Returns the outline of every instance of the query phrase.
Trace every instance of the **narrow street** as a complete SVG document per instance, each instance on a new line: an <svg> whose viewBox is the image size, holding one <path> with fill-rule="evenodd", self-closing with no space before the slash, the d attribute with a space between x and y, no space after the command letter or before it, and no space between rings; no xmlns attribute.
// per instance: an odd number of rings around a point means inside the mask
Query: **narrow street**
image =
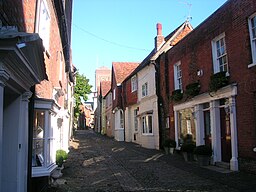
<svg viewBox="0 0 256 192"><path fill-rule="evenodd" d="M68 159L65 163L65 167L62 178L57 180L53 189L55 192L76 192L99 191L191 191L213 191L217 192L228 191L232 192L241 191L255 191L256 185L256 176L238 172L229 172L223 173L207 168L200 167L194 162L185 162L180 154L166 155L162 151L146 149L132 143L118 142L105 136L99 135L91 130L77 131L74 140L71 144L72 148L70 151Z"/></svg>

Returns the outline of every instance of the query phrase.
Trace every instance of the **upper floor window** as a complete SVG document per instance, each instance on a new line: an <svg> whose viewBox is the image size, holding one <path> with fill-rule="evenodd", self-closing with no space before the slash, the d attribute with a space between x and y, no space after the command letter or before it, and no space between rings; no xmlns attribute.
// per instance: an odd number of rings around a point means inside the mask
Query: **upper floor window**
<svg viewBox="0 0 256 192"><path fill-rule="evenodd" d="M143 84L142 87L142 97L144 97L148 95L148 83L147 82Z"/></svg>
<svg viewBox="0 0 256 192"><path fill-rule="evenodd" d="M137 90L137 77L135 76L133 76L131 80L131 91L133 92Z"/></svg>
<svg viewBox="0 0 256 192"><path fill-rule="evenodd" d="M142 119L142 133L145 134L153 134L153 120L152 115L145 115L147 116L143 116Z"/></svg>
<svg viewBox="0 0 256 192"><path fill-rule="evenodd" d="M181 63L179 62L175 64L174 67L174 78L175 90L180 89L182 90L182 78Z"/></svg>
<svg viewBox="0 0 256 192"><path fill-rule="evenodd" d="M50 34L50 13L47 4L45 0L39 0L38 7L37 23L36 28L38 33L43 41L43 44L46 50L49 50Z"/></svg>
<svg viewBox="0 0 256 192"><path fill-rule="evenodd" d="M250 36L251 46L252 58L252 62L251 66L254 65L256 65L256 13L255 13L250 17L249 18L248 22L249 26L249 30Z"/></svg>
<svg viewBox="0 0 256 192"><path fill-rule="evenodd" d="M224 71L228 72L228 63L226 47L225 38L225 34L221 34L221 35L217 37L213 40L212 41L212 49L213 63L214 73L216 73Z"/></svg>
<svg viewBox="0 0 256 192"><path fill-rule="evenodd" d="M116 89L114 87L113 92L113 100L117 99L116 98Z"/></svg>

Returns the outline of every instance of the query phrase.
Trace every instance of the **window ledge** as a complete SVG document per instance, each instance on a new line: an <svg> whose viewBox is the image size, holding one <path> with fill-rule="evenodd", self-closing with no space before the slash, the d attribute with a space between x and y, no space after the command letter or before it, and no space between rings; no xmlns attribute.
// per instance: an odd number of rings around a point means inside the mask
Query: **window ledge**
<svg viewBox="0 0 256 192"><path fill-rule="evenodd" d="M253 64L249 64L248 67L249 68L254 67L252 66L256 66L256 63L251 63Z"/></svg>
<svg viewBox="0 0 256 192"><path fill-rule="evenodd" d="M54 164L52 164L47 167L32 167L32 177L39 177L46 176L50 176L53 171L57 168L57 165L53 163Z"/></svg>
<svg viewBox="0 0 256 192"><path fill-rule="evenodd" d="M154 134L152 133L142 133L142 136L154 136Z"/></svg>

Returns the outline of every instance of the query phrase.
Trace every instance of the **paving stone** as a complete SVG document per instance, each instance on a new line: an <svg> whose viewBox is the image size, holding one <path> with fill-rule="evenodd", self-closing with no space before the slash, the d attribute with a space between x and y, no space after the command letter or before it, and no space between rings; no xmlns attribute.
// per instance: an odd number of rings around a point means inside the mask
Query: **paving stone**
<svg viewBox="0 0 256 192"><path fill-rule="evenodd" d="M68 158L64 165L63 176L51 190L51 192L85 192L90 191L94 192L123 191L151 191L194 192L220 192L225 191L232 192L247 191L245 192L255 191L256 187L256 176L241 172L220 172L212 167L200 167L194 162L185 162L180 154L169 155L165 155L163 151L142 148L138 144L123 142L118 142L112 139L93 132L91 129L77 132L73 141L71 141L71 147Z"/></svg>

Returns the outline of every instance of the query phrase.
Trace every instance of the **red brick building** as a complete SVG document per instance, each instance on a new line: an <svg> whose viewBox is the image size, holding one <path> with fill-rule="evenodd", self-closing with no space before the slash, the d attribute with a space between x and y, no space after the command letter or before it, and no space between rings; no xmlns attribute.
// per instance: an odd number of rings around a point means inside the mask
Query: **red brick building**
<svg viewBox="0 0 256 192"><path fill-rule="evenodd" d="M211 146L213 150L213 157L212 161L214 164L225 163L229 166L231 170L248 169L252 169L246 164L256 159L256 155L254 151L256 144L256 114L255 105L256 99L255 94L256 89L255 85L256 59L256 43L255 39L256 35L256 4L255 0L242 1L243 0L229 0L188 35L184 38L165 54L161 55L158 60L160 68L160 96L162 109L164 113L163 118L168 119L170 126L170 135L182 146L184 137L188 134L192 135L194 141L198 145L206 144Z"/></svg>
<svg viewBox="0 0 256 192"><path fill-rule="evenodd" d="M16 0L12 1L2 1L0 4L0 39L5 39L6 45L16 39L19 46L14 47L19 56L26 57L19 61L14 60L8 66L13 66L9 69L5 67L6 73L11 77L5 76L7 85L4 89L4 104L17 118L17 122L23 127L21 129L9 119L4 119L4 124L20 129L11 132L5 131L4 137L12 140L13 145L12 153L6 153L6 146L1 145L0 151L5 151L0 157L4 156L3 162L0 159L0 191L46 191L49 179L56 167L55 156L56 150L61 149L68 151L68 142L71 135L73 110L72 97L73 87L73 73L70 54L71 32L72 8L72 1L53 0L37 0L23 1ZM28 106L24 105L21 111L18 106L14 107L13 103L18 104L17 99L19 95L23 95L22 101L30 101ZM3 36L3 29L10 34L9 39ZM9 86L9 81L12 85L14 78L18 86ZM7 64L5 59L1 58L0 63ZM10 98L6 93L17 96ZM19 123L19 119L22 119L23 124ZM19 74L15 79L13 74ZM22 62L26 66L19 66ZM15 161L19 162L15 168ZM15 112L22 111L20 115ZM17 87L24 85L22 89ZM6 171L9 175L3 175ZM5 117L9 116L6 112ZM16 68L15 63L19 65ZM10 163L11 158L13 162Z"/></svg>

